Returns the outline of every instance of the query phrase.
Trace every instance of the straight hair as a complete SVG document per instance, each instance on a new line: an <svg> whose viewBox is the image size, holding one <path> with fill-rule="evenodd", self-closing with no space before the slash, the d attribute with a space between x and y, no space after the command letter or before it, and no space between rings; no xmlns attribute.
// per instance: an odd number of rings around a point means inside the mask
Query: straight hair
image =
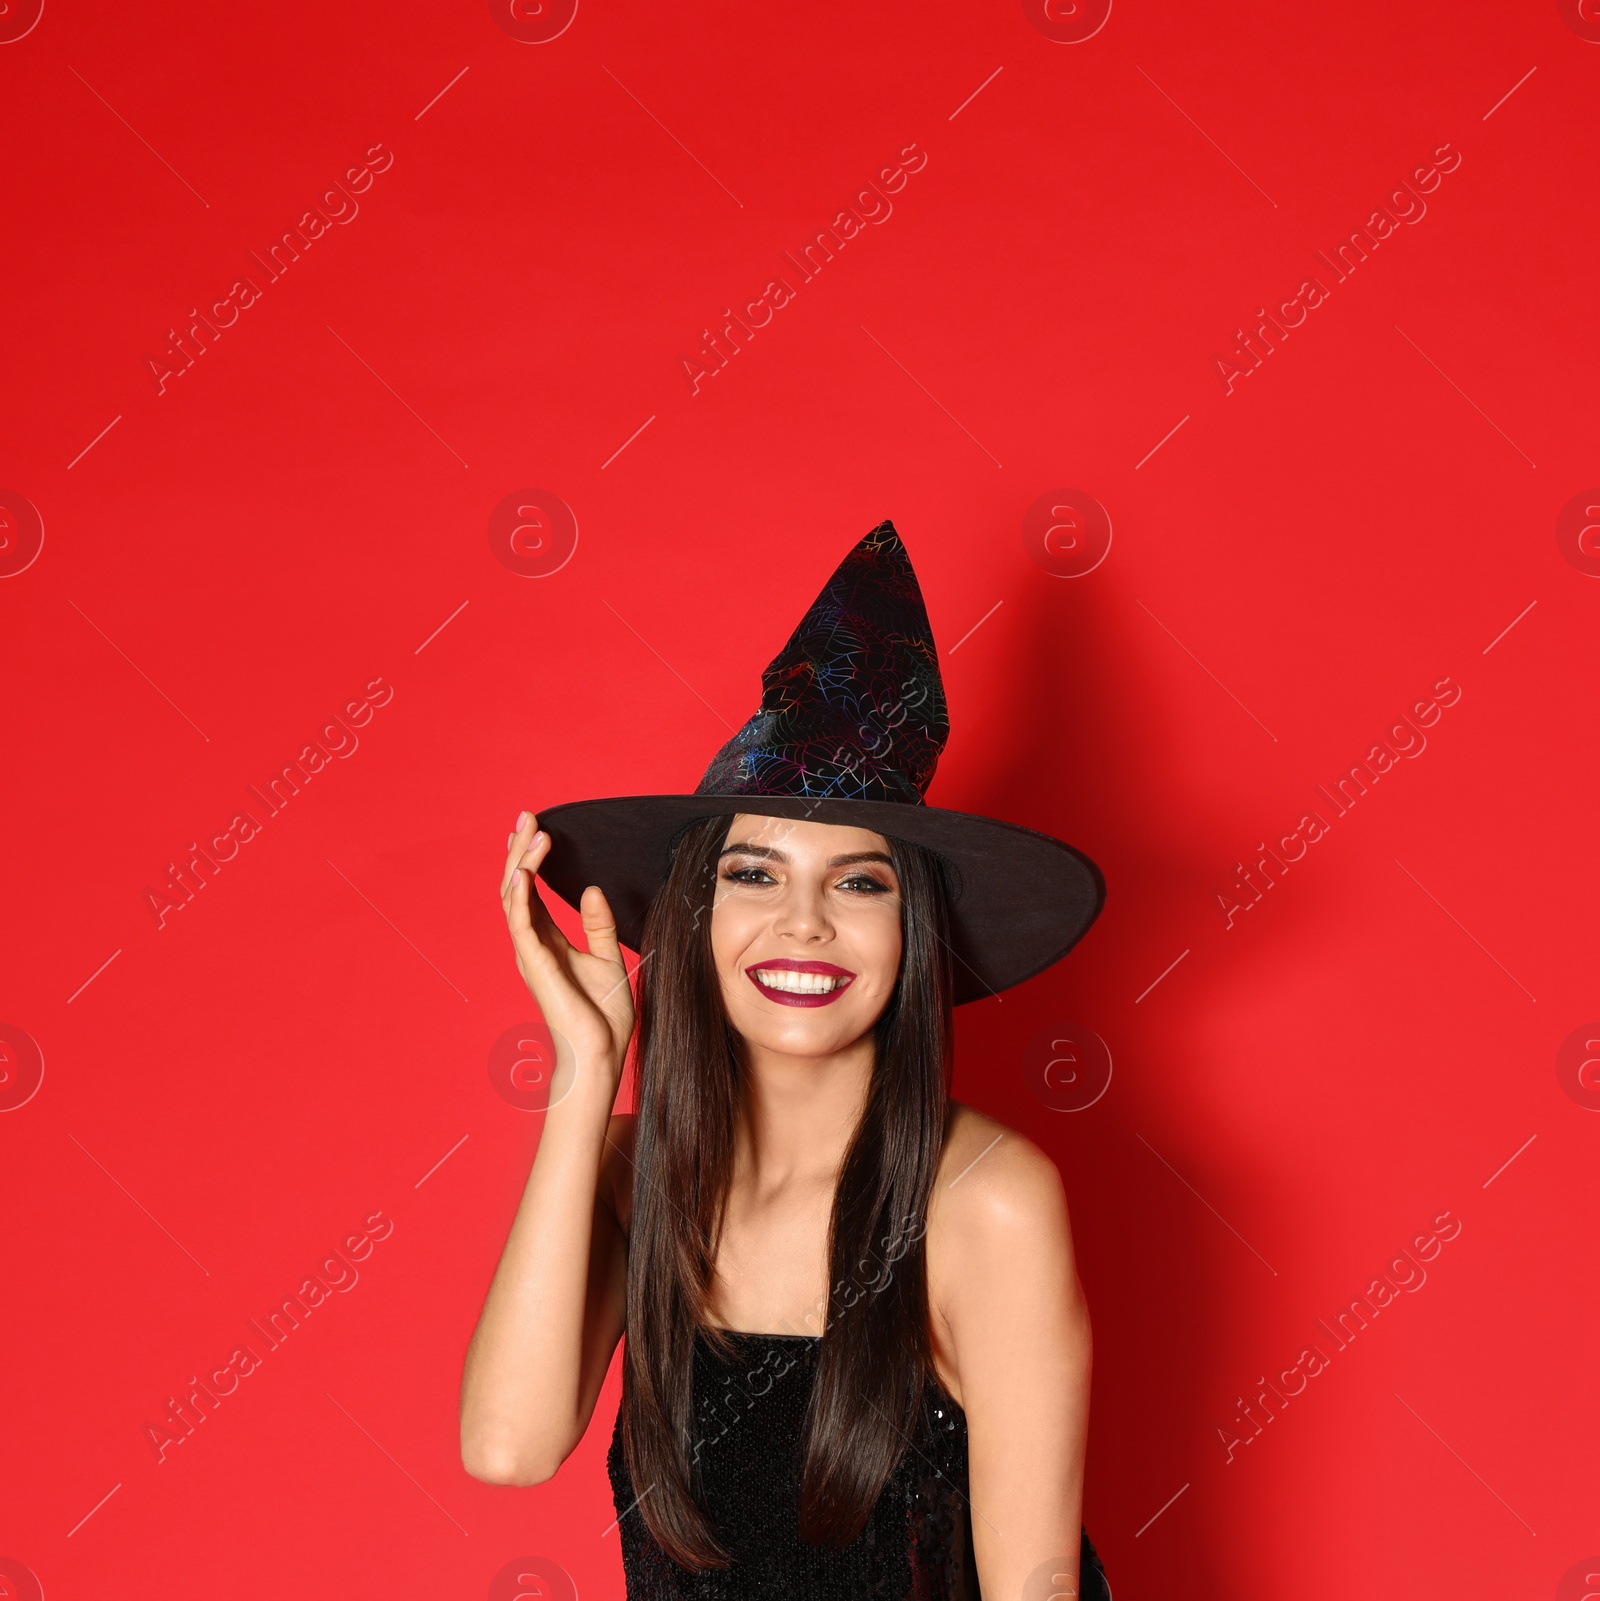
<svg viewBox="0 0 1600 1601"><path fill-rule="evenodd" d="M720 858L734 814L699 819L679 834L665 881L653 900L642 937L635 1066L635 1143L622 1408L625 1459L633 1482L653 1487L637 1507L662 1550L691 1571L729 1566L701 1503L693 1397L694 1347L698 1335L725 1352L729 1344L704 1320L731 1177L741 1070L737 1036L725 1014L709 932ZM802 1438L801 1536L816 1545L843 1546L858 1537L911 1435L931 1364L924 1240L927 1211L944 1141L951 1067L952 999L948 930L952 884L941 858L922 846L888 837L901 895L902 958L895 988L874 1030L875 1055L864 1108L841 1165L830 1222L828 1312Z"/></svg>

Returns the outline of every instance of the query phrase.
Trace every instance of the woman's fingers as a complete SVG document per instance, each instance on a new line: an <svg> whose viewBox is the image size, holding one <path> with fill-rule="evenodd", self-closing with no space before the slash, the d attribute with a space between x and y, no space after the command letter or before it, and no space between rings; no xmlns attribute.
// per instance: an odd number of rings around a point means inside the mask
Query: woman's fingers
<svg viewBox="0 0 1600 1601"><path fill-rule="evenodd" d="M549 937L536 923L550 924L529 870L519 869L514 872L505 898L507 920L519 969L540 1007L547 1012L562 994L570 991L572 982L567 966L572 947L551 924Z"/></svg>
<svg viewBox="0 0 1600 1601"><path fill-rule="evenodd" d="M527 899L530 919L537 936L546 947L564 956L571 954L575 949L554 919L538 891L535 882L537 872L548 852L548 837L541 835L535 838L543 841L542 845L531 846L515 876L526 881L524 889Z"/></svg>
<svg viewBox="0 0 1600 1601"><path fill-rule="evenodd" d="M535 874L547 856L550 843L548 835L538 831L526 838L533 821L531 814L523 813L525 823L512 835L513 843L502 883L502 901L513 936L520 949L525 941L556 954L567 955L573 947L552 918L533 884Z"/></svg>
<svg viewBox="0 0 1600 1601"><path fill-rule="evenodd" d="M623 963L615 920L603 891L597 886L591 885L584 890L580 904L580 912L589 954L608 962Z"/></svg>
<svg viewBox="0 0 1600 1601"><path fill-rule="evenodd" d="M548 834L535 828L536 819L524 812L511 834L502 882L502 901L520 972L551 1027L564 1033L575 1049L603 1056L624 1051L632 1025L631 998L614 915L601 888L590 885L581 897L580 910L587 950L582 952L567 939L541 898L534 879L552 847Z"/></svg>
<svg viewBox="0 0 1600 1601"><path fill-rule="evenodd" d="M512 866L508 873L502 896L508 924L519 954L542 947L542 941L533 926L533 907L538 900L537 893L532 886L532 873Z"/></svg>
<svg viewBox="0 0 1600 1601"><path fill-rule="evenodd" d="M506 894L511 886L513 871L534 841L540 837L537 827L537 820L534 814L525 810L520 814L517 824L507 842L508 854L503 872L501 888L502 895Z"/></svg>
<svg viewBox="0 0 1600 1601"><path fill-rule="evenodd" d="M532 820L530 814L524 813L523 817L529 819L528 825L514 832L502 876L501 893L503 897L508 897L525 871L529 875L536 873L548 853L550 838L541 831L529 832ZM537 905L537 896L530 903L530 909Z"/></svg>
<svg viewBox="0 0 1600 1601"><path fill-rule="evenodd" d="M579 981L574 959L581 965L583 956L566 937L540 896L533 879L550 852L550 837L542 831L529 832L536 820L524 812L512 836L502 887L502 901L524 975L531 983L536 972L545 980L559 982L558 974L569 982ZM579 908L588 956L603 964L625 970L615 918L601 887L592 885L584 889Z"/></svg>

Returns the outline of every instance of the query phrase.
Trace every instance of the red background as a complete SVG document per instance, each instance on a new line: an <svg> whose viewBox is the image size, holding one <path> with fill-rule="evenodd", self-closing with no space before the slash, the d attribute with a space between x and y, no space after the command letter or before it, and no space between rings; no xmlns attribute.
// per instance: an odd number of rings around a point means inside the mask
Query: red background
<svg viewBox="0 0 1600 1601"><path fill-rule="evenodd" d="M460 1469L455 1411L461 1359L539 1134L489 1083L490 1045L529 1014L495 898L506 833L523 804L686 787L756 701L758 672L851 542L890 516L912 550L944 659L954 732L930 799L1056 831L1103 865L1108 908L1067 963L961 1015L957 1094L1040 1140L1064 1171L1097 1343L1085 1516L1119 1597L1548 1596L1600 1540L1595 1421L1595 1113L1557 1077L1557 1049L1600 1014L1594 985L1596 581L1557 545L1557 514L1596 483L1594 121L1600 26L1551 4L1118 5L1091 39L1057 43L1014 1L977 7L582 6L558 39L519 43L480 4L136 8L48 3L36 28L2 47L10 362L0 399L10 558L38 509L43 550L0 586L7 720L2 1020L43 1051L38 1092L0 1118L6 1302L0 1552L58 1597L484 1596L504 1564L534 1554L562 1565L586 1599L622 1593L603 1458L617 1401L614 1373L583 1446L548 1485L494 1489ZM159 1464L145 1429L375 1209L395 1226L338 1293ZM696 395L678 369L722 307L752 296L909 142L928 159L872 225ZM1462 159L1405 225L1229 395L1212 361L1446 141ZM159 395L146 362L376 142L395 158L328 234ZM162 928L146 895L375 677L394 698ZM1462 697L1232 928L1216 897L1442 676ZM1078 1114L1047 1111L1023 1078L1027 1043L1068 1024L1100 1034L1116 1064L1107 1094ZM1103 503L1115 537L1092 574L1056 577L1023 548L1027 508L1065 487ZM557 573L518 577L489 548L490 511L533 486L572 508L579 543ZM1316 1329L1446 1208L1463 1226L1408 1293L1339 1353ZM1331 1364L1230 1462L1218 1434L1252 1386L1318 1341ZM14 1032L0 1090L18 1099L28 1064Z"/></svg>

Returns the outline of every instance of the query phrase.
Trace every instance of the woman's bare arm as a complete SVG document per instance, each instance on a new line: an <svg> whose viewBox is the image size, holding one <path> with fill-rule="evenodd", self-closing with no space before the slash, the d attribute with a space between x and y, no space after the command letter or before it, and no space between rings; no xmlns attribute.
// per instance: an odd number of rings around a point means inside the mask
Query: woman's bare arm
<svg viewBox="0 0 1600 1601"><path fill-rule="evenodd" d="M1045 1595L1078 1595L1083 1485L1092 1349L1087 1308L1076 1271L1064 1190L1053 1162L1032 1141L963 1107L953 1130L929 1223L929 1270L938 1348L947 1351L967 1420L974 1553L983 1594L1028 1601Z"/></svg>
<svg viewBox="0 0 1600 1601"><path fill-rule="evenodd" d="M492 1483L529 1484L549 1479L583 1436L623 1327L626 1295L625 1205L630 1172L631 1119L611 1115L634 1012L612 914L599 888L586 889L581 910L588 952L576 951L556 926L531 882L550 845L526 813L512 838L502 881L502 898L520 969L550 1028L557 1049L550 1103L528 1180L466 1355L460 1405L462 1460L469 1474Z"/></svg>

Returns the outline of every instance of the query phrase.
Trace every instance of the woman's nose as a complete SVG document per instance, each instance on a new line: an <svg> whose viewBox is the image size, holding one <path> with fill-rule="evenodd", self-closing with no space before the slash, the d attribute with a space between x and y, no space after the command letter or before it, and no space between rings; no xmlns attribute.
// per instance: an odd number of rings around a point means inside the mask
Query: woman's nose
<svg viewBox="0 0 1600 1601"><path fill-rule="evenodd" d="M774 930L777 934L811 941L824 940L831 937L833 932L822 891L818 887L791 883L786 890L775 919Z"/></svg>

